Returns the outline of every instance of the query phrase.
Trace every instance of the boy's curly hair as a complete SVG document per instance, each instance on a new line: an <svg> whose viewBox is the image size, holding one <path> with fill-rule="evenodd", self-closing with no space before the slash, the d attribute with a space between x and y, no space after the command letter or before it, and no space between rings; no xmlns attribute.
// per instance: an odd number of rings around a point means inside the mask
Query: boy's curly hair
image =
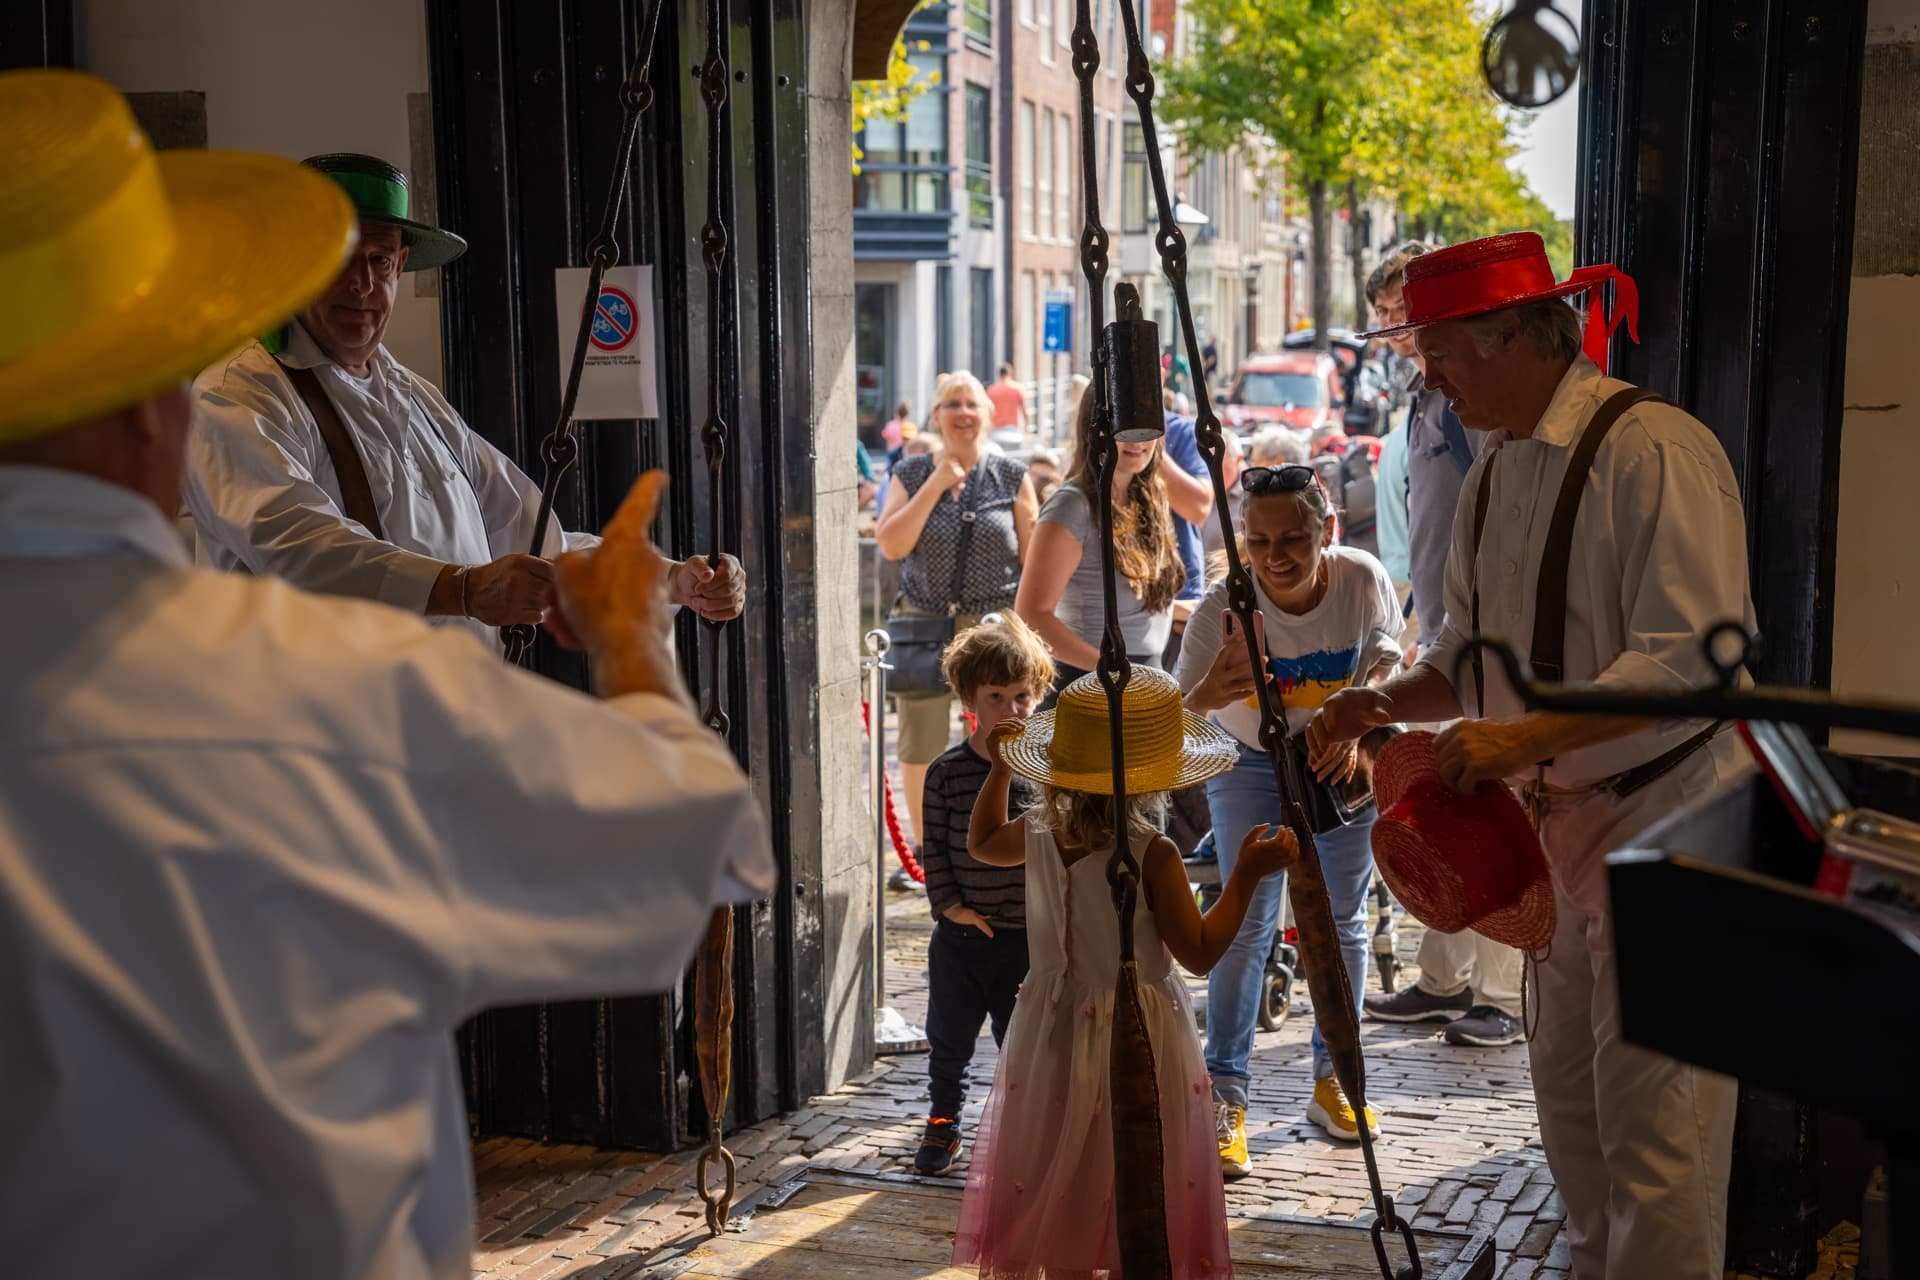
<svg viewBox="0 0 1920 1280"><path fill-rule="evenodd" d="M1050 651L1037 634L1015 614L1006 611L998 621L981 623L957 635L943 653L943 676L963 705L970 707L979 688L986 685L1015 685L1031 689L1041 697L1053 684L1056 668Z"/></svg>

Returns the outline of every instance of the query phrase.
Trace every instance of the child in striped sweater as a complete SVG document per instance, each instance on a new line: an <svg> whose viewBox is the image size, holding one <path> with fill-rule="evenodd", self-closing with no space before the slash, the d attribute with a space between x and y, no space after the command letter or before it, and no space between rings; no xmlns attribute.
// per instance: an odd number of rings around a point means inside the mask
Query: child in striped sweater
<svg viewBox="0 0 1920 1280"><path fill-rule="evenodd" d="M989 736L1008 717L1027 718L1052 686L1056 669L1046 645L1012 613L961 632L944 653L943 673L964 708L977 719L973 733L930 764L924 787L922 842L927 894L936 922L929 948L928 1058L930 1113L914 1162L917 1173L936 1175L947 1172L962 1148L960 1114L966 1097L968 1069L983 1023L989 1023L997 1045L1003 1036L1029 963L1025 927L1025 871L977 863L967 852L969 815L990 770ZM1013 796L1020 809L1039 798L1027 783L1028 794Z"/></svg>

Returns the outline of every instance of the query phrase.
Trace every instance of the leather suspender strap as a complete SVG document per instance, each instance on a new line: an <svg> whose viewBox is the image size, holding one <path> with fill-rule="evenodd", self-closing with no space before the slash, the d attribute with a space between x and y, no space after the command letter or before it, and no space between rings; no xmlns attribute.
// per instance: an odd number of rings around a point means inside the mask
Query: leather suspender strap
<svg viewBox="0 0 1920 1280"><path fill-rule="evenodd" d="M1483 470L1477 494L1473 530L1473 550L1472 583L1470 612L1471 636L1480 636L1480 597L1478 589L1478 558L1486 521L1494 468L1497 462L1497 450ZM1472 656L1478 718L1485 718L1485 699L1484 692L1485 676L1482 650L1476 648Z"/></svg>
<svg viewBox="0 0 1920 1280"><path fill-rule="evenodd" d="M340 486L345 514L368 529L376 539L385 539L362 458L351 436L311 368L297 367L279 362L312 416L328 453Z"/></svg>
<svg viewBox="0 0 1920 1280"><path fill-rule="evenodd" d="M1541 557L1535 602L1534 632L1528 658L1536 680L1556 684L1563 680L1568 587L1575 522L1597 452L1609 432L1628 409L1645 402L1667 402L1647 388L1628 387L1605 401L1587 426L1567 463Z"/></svg>

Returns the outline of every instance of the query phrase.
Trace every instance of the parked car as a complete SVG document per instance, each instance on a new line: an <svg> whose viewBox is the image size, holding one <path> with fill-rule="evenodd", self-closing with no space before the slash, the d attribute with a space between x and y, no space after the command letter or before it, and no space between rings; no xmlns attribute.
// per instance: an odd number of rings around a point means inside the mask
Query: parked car
<svg viewBox="0 0 1920 1280"><path fill-rule="evenodd" d="M1340 427L1347 399L1337 358L1321 351L1301 350L1247 356L1222 399L1225 423L1240 432L1251 432L1270 422L1310 433L1326 426Z"/></svg>

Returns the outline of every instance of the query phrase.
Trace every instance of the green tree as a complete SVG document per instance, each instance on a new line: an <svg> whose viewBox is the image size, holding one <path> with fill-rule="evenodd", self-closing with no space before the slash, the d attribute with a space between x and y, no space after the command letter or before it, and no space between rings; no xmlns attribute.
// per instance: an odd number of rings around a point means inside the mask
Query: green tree
<svg viewBox="0 0 1920 1280"><path fill-rule="evenodd" d="M1532 229L1541 231L1558 268L1571 263L1571 235L1513 171L1513 127L1525 119L1505 113L1480 79L1479 43L1492 10L1454 0L1189 0L1196 31L1192 56L1167 72L1166 113L1181 128L1186 146L1221 153L1260 136L1283 156L1289 178L1309 206L1314 318L1323 338L1331 318L1331 221L1336 198L1356 217L1362 201L1377 195L1393 201L1405 225L1424 238L1456 240L1503 230ZM1359 287L1365 264L1355 250L1356 309L1365 313Z"/></svg>
<svg viewBox="0 0 1920 1280"><path fill-rule="evenodd" d="M910 63L905 38L898 38L892 48L885 79L854 81L852 88L852 172L858 175L863 152L858 139L870 120L881 119L897 122L905 120L914 100L939 81L939 73L922 71ZM930 46L924 40L916 43L917 51L925 52Z"/></svg>

